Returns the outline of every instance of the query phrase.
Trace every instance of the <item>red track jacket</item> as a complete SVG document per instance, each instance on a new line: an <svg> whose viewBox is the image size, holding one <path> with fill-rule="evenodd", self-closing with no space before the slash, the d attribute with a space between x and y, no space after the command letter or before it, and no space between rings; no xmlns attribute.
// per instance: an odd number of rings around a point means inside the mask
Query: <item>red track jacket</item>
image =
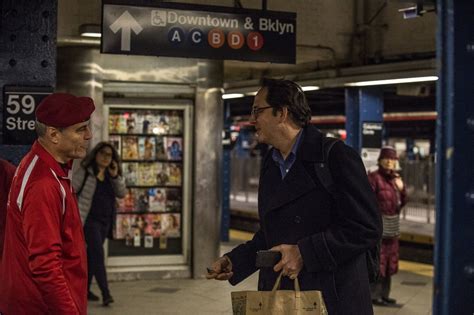
<svg viewBox="0 0 474 315"><path fill-rule="evenodd" d="M6 208L9 191L11 184L16 168L14 165L4 160L0 160L0 262L2 259L3 247L6 216Z"/></svg>
<svg viewBox="0 0 474 315"><path fill-rule="evenodd" d="M36 141L31 150L22 160L12 183L7 210L7 217L3 258L0 267L0 313L7 315L36 314L87 314L87 261L83 231L76 200L68 173L73 172L63 169L60 164Z"/></svg>

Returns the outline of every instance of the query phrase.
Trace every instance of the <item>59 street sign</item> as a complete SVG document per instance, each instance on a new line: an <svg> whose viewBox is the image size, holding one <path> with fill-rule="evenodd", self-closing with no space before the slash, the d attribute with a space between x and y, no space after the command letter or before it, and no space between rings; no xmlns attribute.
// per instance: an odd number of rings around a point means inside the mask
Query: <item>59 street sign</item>
<svg viewBox="0 0 474 315"><path fill-rule="evenodd" d="M3 132L4 144L11 144L24 145L31 144L36 140L35 123L35 110L37 106L43 98L52 93L53 89L49 87L12 87L6 86L4 89L4 100L3 123Z"/></svg>
<svg viewBox="0 0 474 315"><path fill-rule="evenodd" d="M101 51L105 53L139 55L168 56L195 58L259 61L279 63L295 63L296 49L296 13L252 10L240 10L222 7L178 4L174 5L169 4L151 7L128 5L117 5L104 0L102 15L102 30Z"/></svg>

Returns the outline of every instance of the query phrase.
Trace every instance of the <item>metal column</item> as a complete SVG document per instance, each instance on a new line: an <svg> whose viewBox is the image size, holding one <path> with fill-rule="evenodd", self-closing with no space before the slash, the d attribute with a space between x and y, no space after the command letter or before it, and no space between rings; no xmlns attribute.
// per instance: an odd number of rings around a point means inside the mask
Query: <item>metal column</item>
<svg viewBox="0 0 474 315"><path fill-rule="evenodd" d="M461 0L438 0L438 31L437 35L438 61L440 78L437 85L437 128L436 228L434 293L433 306L433 315L461 314L474 314L474 168L473 164L474 148L474 90L472 86L474 79L474 25L472 18L474 14L474 2Z"/></svg>
<svg viewBox="0 0 474 315"><path fill-rule="evenodd" d="M0 98L0 133L2 132L3 110L4 106L3 91L4 87L9 85L22 86L29 86L54 87L56 79L56 41L57 19L57 0L45 0L43 1L2 1L0 11L0 90L3 94ZM10 160L17 164L25 153L29 150L30 146L24 145L0 145L0 157Z"/></svg>
<svg viewBox="0 0 474 315"><path fill-rule="evenodd" d="M229 143L223 144L222 181L222 203L221 226L221 241L225 242L229 241L230 219L231 219L230 208L230 200L231 178L231 148L230 129L232 121L230 115L230 104L224 104L225 113L224 118L224 129L228 137L229 138L225 140Z"/></svg>
<svg viewBox="0 0 474 315"><path fill-rule="evenodd" d="M90 46L72 46L68 47L59 47L57 61L58 74L57 81L57 91L71 93L78 96L87 96L93 99L96 108L91 118L91 127L93 138L88 147L92 148L99 142L104 140L103 129L104 122L107 122L107 118L103 116L103 73L101 65L101 55L98 48Z"/></svg>
<svg viewBox="0 0 474 315"><path fill-rule="evenodd" d="M370 87L366 88L347 88L345 91L345 105L346 127L347 136L346 143L347 144L352 147L360 153L362 148L362 124L365 122L383 122L383 90L379 87Z"/></svg>
<svg viewBox="0 0 474 315"><path fill-rule="evenodd" d="M220 235L220 222L222 191L222 159L223 102L222 98L223 86L223 61L199 61L195 110L195 123L194 190L193 237L193 278L205 277L206 269L219 255Z"/></svg>

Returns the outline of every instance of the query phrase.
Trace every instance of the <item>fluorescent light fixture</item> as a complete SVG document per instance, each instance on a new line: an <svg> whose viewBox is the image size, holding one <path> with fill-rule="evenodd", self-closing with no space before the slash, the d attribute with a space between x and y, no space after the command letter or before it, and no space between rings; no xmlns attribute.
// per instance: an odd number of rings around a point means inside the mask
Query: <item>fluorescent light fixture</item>
<svg viewBox="0 0 474 315"><path fill-rule="evenodd" d="M100 38L101 36L101 34L99 33L88 32L84 32L84 33L79 34L84 37L91 37Z"/></svg>
<svg viewBox="0 0 474 315"><path fill-rule="evenodd" d="M378 80L366 81L354 82L343 84L346 86L372 86L377 85L398 84L408 83L421 82L434 81L438 80L438 76L424 76L422 77L418 77L404 78L394 79Z"/></svg>
<svg viewBox="0 0 474 315"><path fill-rule="evenodd" d="M245 95L248 96L255 96L257 93L257 91L252 91L254 92L246 92Z"/></svg>
<svg viewBox="0 0 474 315"><path fill-rule="evenodd" d="M101 36L101 34L100 25L92 24L82 24L81 26L80 24L79 30L80 36L87 37L91 37L100 38Z"/></svg>
<svg viewBox="0 0 474 315"><path fill-rule="evenodd" d="M244 94L240 93L230 93L228 94L224 94L222 95L222 99L228 99L239 98L244 97Z"/></svg>
<svg viewBox="0 0 474 315"><path fill-rule="evenodd" d="M303 86L301 87L303 91L309 91L317 90L321 89L317 86Z"/></svg>

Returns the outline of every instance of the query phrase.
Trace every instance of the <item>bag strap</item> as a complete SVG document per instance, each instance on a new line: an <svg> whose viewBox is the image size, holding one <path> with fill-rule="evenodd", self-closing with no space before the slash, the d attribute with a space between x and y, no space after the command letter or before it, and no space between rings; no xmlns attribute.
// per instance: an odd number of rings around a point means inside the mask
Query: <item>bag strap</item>
<svg viewBox="0 0 474 315"><path fill-rule="evenodd" d="M334 194L335 188L334 181L329 168L329 155L332 148L336 143L340 141L339 139L335 138L327 137L323 137L323 161L319 163L315 163L314 167L316 175L318 179L323 186L330 194Z"/></svg>
<svg viewBox="0 0 474 315"><path fill-rule="evenodd" d="M85 169L85 174L82 182L80 187L76 193L77 197L79 197L85 185L87 179L89 175L89 173L87 169Z"/></svg>
<svg viewBox="0 0 474 315"><path fill-rule="evenodd" d="M273 293L279 289L280 287L281 280L283 273L283 271L282 270L276 280L271 292L273 292ZM300 287L299 281L297 276L294 280L294 282L295 292L297 293L297 297L298 295L299 297Z"/></svg>

